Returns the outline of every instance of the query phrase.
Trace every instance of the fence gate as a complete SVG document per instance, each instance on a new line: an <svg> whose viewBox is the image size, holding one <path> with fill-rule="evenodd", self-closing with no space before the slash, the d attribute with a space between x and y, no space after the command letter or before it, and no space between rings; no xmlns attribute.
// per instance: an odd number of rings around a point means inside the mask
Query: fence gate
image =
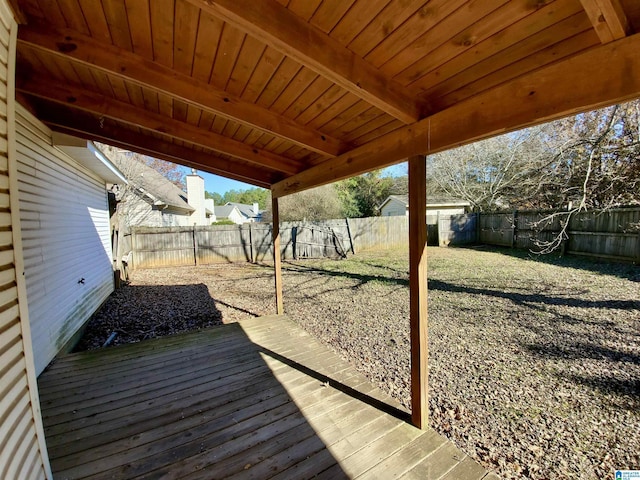
<svg viewBox="0 0 640 480"><path fill-rule="evenodd" d="M477 230L478 214L473 213L463 214L439 216L438 221L437 230L436 230L438 241L437 245L441 246L458 245L466 245L475 243L477 240Z"/></svg>
<svg viewBox="0 0 640 480"><path fill-rule="evenodd" d="M292 231L294 248L294 259L307 258L346 258L346 252L343 241L342 236L330 228L313 225L295 226Z"/></svg>

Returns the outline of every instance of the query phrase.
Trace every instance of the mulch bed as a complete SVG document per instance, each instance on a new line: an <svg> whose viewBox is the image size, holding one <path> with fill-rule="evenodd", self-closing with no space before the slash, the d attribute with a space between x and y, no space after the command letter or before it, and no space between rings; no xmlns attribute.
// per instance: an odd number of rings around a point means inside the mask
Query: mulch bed
<svg viewBox="0 0 640 480"><path fill-rule="evenodd" d="M540 259L507 250L429 248L430 425L503 478L542 479L569 478L594 479L613 478L614 470L640 468L640 270L632 265L609 265L571 259ZM284 287L285 311L296 321L343 356L405 406L409 407L408 279L406 251L361 253L345 261L312 260L284 263ZM269 266L236 264L133 271L131 283L116 291L93 318L78 348L99 348L113 331L117 332L113 345L274 313L273 277Z"/></svg>

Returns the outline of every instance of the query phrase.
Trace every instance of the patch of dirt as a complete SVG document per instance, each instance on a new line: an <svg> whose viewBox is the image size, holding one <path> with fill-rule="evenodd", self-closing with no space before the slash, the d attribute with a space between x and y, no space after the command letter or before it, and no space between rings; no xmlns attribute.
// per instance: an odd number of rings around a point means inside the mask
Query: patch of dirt
<svg viewBox="0 0 640 480"><path fill-rule="evenodd" d="M640 468L640 288L638 266L598 264L574 259L531 259L527 255L506 250L429 248L429 270L430 426L456 443L460 448L505 479L612 478L615 470ZM410 407L409 382L408 270L407 251L361 253L344 261L317 260L284 263L283 267L285 311L305 329L319 338L404 405ZM113 344L129 342L274 313L273 276L269 266L237 264L134 271L131 283L114 293L90 323L81 348L99 348L113 331L119 332Z"/></svg>

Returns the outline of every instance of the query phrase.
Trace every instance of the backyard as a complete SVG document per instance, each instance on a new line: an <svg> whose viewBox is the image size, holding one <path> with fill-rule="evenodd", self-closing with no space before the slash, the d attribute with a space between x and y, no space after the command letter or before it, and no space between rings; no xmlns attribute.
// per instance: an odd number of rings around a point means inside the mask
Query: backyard
<svg viewBox="0 0 640 480"><path fill-rule="evenodd" d="M631 265L601 264L573 258L535 257L514 250L434 248L429 248L429 272L430 426L456 443L459 447L504 478L577 478L592 479L613 478L614 469L640 468L640 269ZM408 255L406 249L358 253L346 260L308 260L283 263L285 312L305 329L329 345L400 402L409 408ZM273 268L267 265L227 264L133 271L131 282L115 292L93 319L79 348L99 348L114 331L113 345L274 313Z"/></svg>

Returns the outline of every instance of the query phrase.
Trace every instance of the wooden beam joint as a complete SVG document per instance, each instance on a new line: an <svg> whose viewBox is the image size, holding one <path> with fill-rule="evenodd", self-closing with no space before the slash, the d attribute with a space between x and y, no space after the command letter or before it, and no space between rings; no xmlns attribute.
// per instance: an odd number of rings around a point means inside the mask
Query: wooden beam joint
<svg viewBox="0 0 640 480"><path fill-rule="evenodd" d="M625 37L630 31L630 24L622 6L618 0L580 0L584 9L588 16L600 40L603 44L611 42Z"/></svg>

